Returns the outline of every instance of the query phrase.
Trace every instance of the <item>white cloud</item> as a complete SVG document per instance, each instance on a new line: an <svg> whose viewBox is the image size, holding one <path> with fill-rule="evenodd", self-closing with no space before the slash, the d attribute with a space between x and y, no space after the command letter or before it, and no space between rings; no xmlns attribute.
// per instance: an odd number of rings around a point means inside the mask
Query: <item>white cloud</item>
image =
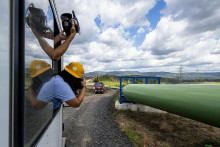
<svg viewBox="0 0 220 147"><path fill-rule="evenodd" d="M134 1L109 1L111 0L103 1L88 1L84 0L82 1L71 1L71 5L68 1L63 2L59 1L56 1L58 9L59 14L70 12L74 9L79 20L82 32L80 36L76 36L70 48L65 55L65 64L72 61L79 61L83 62L87 70L85 71L104 70L118 70L126 67L128 62L130 63L129 67L131 68L135 66L135 61L138 61L138 56L141 56L141 51L131 45L135 42L129 37L129 32L125 31L125 29L130 27L137 26L149 26L149 23L145 16L148 12L156 3L154 0L146 1L142 0ZM94 20L98 15L101 22L102 27L100 28L97 27ZM118 28L114 28L115 25L118 25Z"/></svg>
<svg viewBox="0 0 220 147"><path fill-rule="evenodd" d="M169 16L167 17L163 17L158 24L156 29L146 35L146 38L142 45L142 48L146 50L150 50L152 54L159 55L170 54L168 53L176 52L183 49L185 41L187 38L184 37L183 34L187 25L187 23L183 21L173 22Z"/></svg>
<svg viewBox="0 0 220 147"><path fill-rule="evenodd" d="M142 0L134 1L130 0L125 2L126 1L118 0L115 0L111 1L104 1L100 2L99 9L100 14L101 18L101 22L106 26L112 26L120 23L123 27L128 28L126 27L131 27L136 25L141 26L149 26L149 22L145 19L145 16L151 8L155 5L155 1L153 0L147 0L149 1Z"/></svg>
<svg viewBox="0 0 220 147"><path fill-rule="evenodd" d="M163 11L164 15L159 22L155 30L153 30L148 34L146 34L146 38L141 47L144 50L148 51L167 66L177 66L182 64L186 66L186 70L192 71L198 66L202 70L206 71L207 69L212 70L219 70L220 66L219 41L215 38L218 38L220 33L219 22L220 13L215 13L220 10L220 5L215 1L201 1L172 1L166 0L167 8Z"/></svg>
<svg viewBox="0 0 220 147"><path fill-rule="evenodd" d="M73 1L67 0L55 0L59 15L63 13L71 13L74 9L81 27L81 35L76 35L64 57L64 64L74 61L79 61L83 63L86 72L101 70L121 70L156 71L165 71L178 72L178 68L182 63L185 71L195 71L197 65L201 71L214 70L220 71L220 45L219 41L220 33L220 4L218 0L209 1L207 0L202 1L198 0L193 1L189 0L182 1L176 0L165 0L167 6L162 10L163 16L158 23L155 29L148 33L150 23L145 16L156 4L156 0L151 0L147 1L143 0L130 0L126 1L118 0L108 0L102 1L96 0L92 1L84 0L77 0ZM141 46L134 46L136 39L145 33L145 38ZM100 27L96 25L95 19L99 16L100 20ZM127 30L135 27L137 31L136 33ZM40 53L36 51L32 49L37 57ZM43 53L42 58L46 58Z"/></svg>
<svg viewBox="0 0 220 147"><path fill-rule="evenodd" d="M145 31L145 29L141 27L141 28L138 29L137 33L144 33Z"/></svg>
<svg viewBox="0 0 220 147"><path fill-rule="evenodd" d="M132 46L132 42L129 40L123 39L125 38L121 37L125 35L122 35L127 33L122 30L109 28L104 32L98 36L98 42L94 41L87 44L81 45L80 47L76 45L71 45L70 49L67 52L64 56L65 60L68 62L77 61L77 60L83 63L86 71L90 71L101 70L105 69L108 70L112 70L120 68L124 68L127 64L129 60L132 60L140 56L140 52L137 51L135 47Z"/></svg>

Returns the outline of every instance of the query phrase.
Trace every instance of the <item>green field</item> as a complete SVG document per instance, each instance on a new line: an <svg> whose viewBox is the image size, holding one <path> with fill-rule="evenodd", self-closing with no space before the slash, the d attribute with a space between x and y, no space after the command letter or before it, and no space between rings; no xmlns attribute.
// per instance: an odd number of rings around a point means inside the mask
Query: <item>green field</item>
<svg viewBox="0 0 220 147"><path fill-rule="evenodd" d="M207 80L201 80L198 82L196 82L192 80L183 80L182 83L179 83L179 80L177 79L163 78L162 76L160 83L162 84L196 84L213 85L220 85L220 83L219 79ZM104 75L99 77L99 82L102 82L107 86L119 87L120 85L120 83L119 76L116 76ZM133 83L132 79L123 79L122 82L122 87L127 86L125 85L131 84ZM145 81L142 79L136 79L135 83L138 84L145 84ZM157 80L153 79L149 79L148 82L148 84L157 84ZM94 77L90 77L93 82L95 78ZM134 75L133 76L129 76L131 77L138 76ZM140 77L139 75L138 77Z"/></svg>

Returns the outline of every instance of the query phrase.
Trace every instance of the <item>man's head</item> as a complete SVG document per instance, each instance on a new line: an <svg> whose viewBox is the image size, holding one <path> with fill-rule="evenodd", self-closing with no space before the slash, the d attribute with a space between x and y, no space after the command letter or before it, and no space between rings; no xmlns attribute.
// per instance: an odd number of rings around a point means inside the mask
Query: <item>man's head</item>
<svg viewBox="0 0 220 147"><path fill-rule="evenodd" d="M84 70L83 65L79 62L72 62L68 65L65 65L67 66L63 69L66 71L70 74L74 76L76 78L82 78L84 74Z"/></svg>

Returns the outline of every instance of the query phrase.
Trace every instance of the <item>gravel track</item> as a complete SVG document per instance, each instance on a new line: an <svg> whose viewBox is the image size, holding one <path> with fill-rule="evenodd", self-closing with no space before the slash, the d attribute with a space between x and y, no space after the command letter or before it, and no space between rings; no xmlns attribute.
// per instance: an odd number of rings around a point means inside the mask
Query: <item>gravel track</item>
<svg viewBox="0 0 220 147"><path fill-rule="evenodd" d="M116 90L111 90L103 94L96 94L91 96L85 97L82 105L78 108L64 107L63 112L64 129L64 133L68 136L69 140L68 142L68 146L73 147L134 147L126 135L119 129L117 125L114 121L111 115L111 104L114 97L116 93Z"/></svg>

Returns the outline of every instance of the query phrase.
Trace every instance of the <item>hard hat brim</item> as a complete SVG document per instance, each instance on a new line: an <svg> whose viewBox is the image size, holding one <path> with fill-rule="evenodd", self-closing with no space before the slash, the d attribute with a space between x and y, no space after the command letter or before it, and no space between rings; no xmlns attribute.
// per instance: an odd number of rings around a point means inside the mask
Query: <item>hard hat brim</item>
<svg viewBox="0 0 220 147"><path fill-rule="evenodd" d="M68 72L70 74L77 78L82 78L84 76L80 76L73 72L69 69L66 67L63 69Z"/></svg>
<svg viewBox="0 0 220 147"><path fill-rule="evenodd" d="M50 66L46 67L42 69L41 69L37 72L36 73L31 75L31 77L35 77L49 69L50 69Z"/></svg>

